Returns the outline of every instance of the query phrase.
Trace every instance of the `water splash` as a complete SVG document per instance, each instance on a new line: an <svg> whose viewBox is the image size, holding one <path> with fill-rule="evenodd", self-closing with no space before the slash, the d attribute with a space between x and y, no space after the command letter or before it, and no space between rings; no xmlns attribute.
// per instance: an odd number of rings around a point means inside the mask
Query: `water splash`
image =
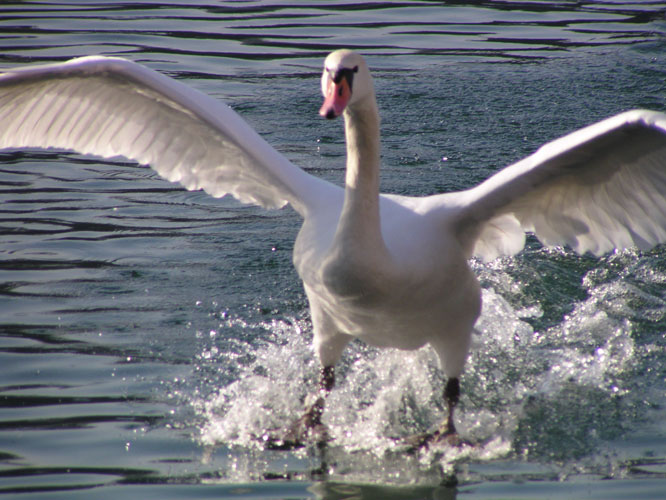
<svg viewBox="0 0 666 500"><path fill-rule="evenodd" d="M483 290L484 308L474 336L474 345L462 383L463 396L457 417L459 433L475 445L426 450L413 456L406 454L401 438L437 427L446 414L442 394L444 381L435 353L429 347L413 352L375 349L353 341L337 368L337 384L328 399L324 420L333 439L324 456L309 448L281 458L282 469L325 467L327 473L358 481L409 482L436 481L460 463L489 461L508 456L515 460L580 464L587 460L599 470L597 450L627 431L627 424L641 411L632 395L644 358L655 351L655 343L637 339L648 334L635 325L647 309L651 325L664 321L664 299L644 290L665 280L649 261L633 254L624 254L623 272L611 274L603 269L613 268L613 257L602 267L582 272L586 298L574 304L559 322L538 331L530 322L541 317L548 304L539 305L511 295L522 293L511 274L513 262L491 270L498 287ZM201 421L197 438L205 446L222 446L232 450L236 473L254 477L272 469L263 440L272 430L282 428L302 413L305 399L315 387L319 368L313 353L308 318L282 318L252 322L226 319L218 335L208 338L197 369L201 371L216 369L219 377L209 377L205 384L216 384L213 391L189 401ZM228 345L234 328L251 340L221 347L222 337ZM643 286L627 280L627 274L644 276Z"/></svg>

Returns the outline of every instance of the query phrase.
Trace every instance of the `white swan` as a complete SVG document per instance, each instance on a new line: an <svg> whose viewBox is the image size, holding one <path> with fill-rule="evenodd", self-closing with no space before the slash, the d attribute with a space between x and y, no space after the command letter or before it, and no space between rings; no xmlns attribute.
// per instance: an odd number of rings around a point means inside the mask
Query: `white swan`
<svg viewBox="0 0 666 500"><path fill-rule="evenodd" d="M152 167L164 178L218 197L229 193L244 202L277 208L289 203L305 219L295 245L293 259L310 302L316 351L323 366L319 397L284 439L297 441L319 427L324 397L334 384L334 366L348 341L356 337L376 346L415 349L429 343L436 350L448 381L444 394L450 410L441 429L419 442L455 435L453 411L459 396L459 382L470 344L470 335L481 308L480 287L466 260L475 255L487 260L523 249L526 230L534 233L546 245L568 245L578 252L599 255L614 248L632 247L647 248L666 240L666 114L648 111L629 111L560 138L467 191L418 198L379 194L379 120L372 79L362 56L343 49L327 56L321 82L325 100L320 113L328 118L344 115L347 144L347 170L344 190L304 172L275 151L226 105L142 66L119 58L85 57L58 64L11 70L0 76L0 148L57 147L108 157L121 155Z"/></svg>

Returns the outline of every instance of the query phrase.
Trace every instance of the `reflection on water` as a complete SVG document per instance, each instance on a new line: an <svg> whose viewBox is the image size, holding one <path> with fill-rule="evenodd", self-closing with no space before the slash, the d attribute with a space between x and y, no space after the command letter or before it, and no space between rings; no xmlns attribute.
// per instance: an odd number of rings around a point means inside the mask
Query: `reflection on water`
<svg viewBox="0 0 666 500"><path fill-rule="evenodd" d="M249 1L245 2L199 2L195 5L181 2L146 2L93 4L75 1L50 4L23 3L3 6L3 37L2 52L8 61L57 59L100 51L133 54L138 58L152 58L162 53L165 66L177 59L187 63L181 70L189 76L211 75L210 64L220 73L220 58L232 58L232 65L222 71L244 68L255 71L254 61L262 61L261 67L286 72L292 71L284 59L315 60L318 66L321 54L339 47L357 48L365 53L385 56L408 55L399 65L418 67L427 60L443 56L514 60L564 55L573 49L642 43L659 38L659 30L663 31L663 2L590 2L583 4L564 2L467 2L399 2L375 1L360 3L351 1L314 3Z"/></svg>
<svg viewBox="0 0 666 500"><path fill-rule="evenodd" d="M94 493L167 496L192 495L191 483L207 483L216 497L233 498L241 494L298 498L455 498L456 489L435 486L455 474L467 499L485 486L466 487L480 481L510 497L513 480L542 485L541 496L562 494L553 481L564 478L642 478L641 483L616 481L608 496L619 498L627 483L648 499L662 486L666 468L664 315L665 251L619 253L596 260L541 248L534 242L519 256L475 267L484 287L485 306L463 388L459 427L476 446L406 456L394 438L431 427L442 417L441 379L433 353L380 351L354 343L344 357L327 417L335 442L324 455L308 449L292 454L265 451L256 436L296 416L316 377L306 302L289 257L299 220L290 210L272 212L183 191L135 165L55 152L1 152L0 169L0 493L47 492L75 499L76 489L98 487ZM284 154L313 173L340 183L344 153L340 126L317 121L319 68L326 51L341 46L361 48L375 69L383 123L383 190L418 195L468 187L548 139L632 106L666 110L664 3L468 2L320 2L311 4L263 2L153 3L23 2L0 5L0 56L3 66L43 62L92 53L120 54L167 73L232 104ZM218 485L284 477L309 481L328 477L335 482L260 483L244 487ZM383 483L417 483L419 487L386 487ZM375 482L376 486L351 486L348 481Z"/></svg>

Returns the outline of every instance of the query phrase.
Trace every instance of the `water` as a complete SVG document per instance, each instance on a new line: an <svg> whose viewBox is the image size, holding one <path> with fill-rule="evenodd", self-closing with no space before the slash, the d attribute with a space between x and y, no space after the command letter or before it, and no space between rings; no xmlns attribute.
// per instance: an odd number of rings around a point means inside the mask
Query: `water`
<svg viewBox="0 0 666 500"><path fill-rule="evenodd" d="M57 498L139 496L146 498L451 498L532 497L655 498L666 493L666 255L663 247L644 253L625 251L598 259L577 256L564 249L547 250L532 239L520 255L474 266L484 287L484 308L464 381L458 427L477 446L405 456L392 438L427 429L442 419L441 378L433 352L379 351L355 342L344 355L326 417L335 441L324 454L312 449L291 453L264 450L260 435L296 417L316 379L306 299L289 259L300 220L290 209L273 212L178 189L143 167L60 152L0 152L0 494ZM154 3L25 2L0 5L0 59L5 67L99 53L121 55L166 73L231 104L282 153L312 173L341 183L344 149L341 124L318 119L318 76L325 53L342 45L362 50L374 71L383 123L383 191L420 195L468 187L558 135L634 106L666 111L665 2L535 3L343 2L264 2Z"/></svg>

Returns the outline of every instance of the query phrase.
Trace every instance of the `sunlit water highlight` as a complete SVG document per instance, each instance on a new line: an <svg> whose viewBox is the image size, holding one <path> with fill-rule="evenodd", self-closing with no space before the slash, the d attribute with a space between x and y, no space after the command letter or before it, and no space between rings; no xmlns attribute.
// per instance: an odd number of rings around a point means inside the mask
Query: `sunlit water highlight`
<svg viewBox="0 0 666 500"><path fill-rule="evenodd" d="M291 453L264 450L262 435L296 418L318 377L305 298L289 258L299 219L290 211L269 212L184 191L157 178L145 167L54 152L0 154L0 367L0 493L48 493L59 498L76 498L76 489L96 487L95 494L156 496L190 494L172 485L236 483L282 477L323 482L249 487L256 497L339 498L433 497L433 489L399 490L340 485L335 481L432 486L456 474L467 499L483 490L517 497L516 481L545 486L550 481L613 478L612 497L621 498L628 478L633 497L655 498L664 490L666 446L665 249L642 253L627 251L596 259L576 256L565 249L545 250L532 240L520 256L474 266L484 286L484 309L463 383L458 428L473 445L405 455L398 438L437 426L444 415L441 372L430 348L415 352L381 351L354 342L346 352L324 418L334 439L325 453L310 448ZM375 71L383 123L383 190L414 195L466 188L560 134L633 106L666 111L665 6L657 2L572 4L566 3L443 5L438 2L296 5L253 2L198 5L19 3L0 6L1 64L18 65L95 53L119 54L137 60L230 103L280 151L315 174L340 183L344 150L340 125L317 121L319 68L325 52L343 45L362 49ZM210 490L219 498L238 496L233 487ZM442 498L455 498L455 489L436 490Z"/></svg>
<svg viewBox="0 0 666 500"><path fill-rule="evenodd" d="M458 462L485 461L518 456L529 462L559 464L557 474L584 473L621 478L624 464L634 451L610 447L629 432L634 422L641 421L646 429L660 425L661 410L653 406L663 388L663 381L654 379L654 358L663 355L663 334L651 328L666 321L664 298L644 291L663 288L666 275L653 260L628 251L606 258L603 264L584 273L581 287L588 297L574 305L562 322L538 332L530 323L541 321L544 311L523 292L523 285L512 273L526 274L524 264L508 258L491 266L477 265L478 273L503 293L487 288L483 291L484 310L477 327L473 351L464 380L459 429L472 444L468 446L425 450L415 456L408 455L399 438L434 428L444 416L442 376L434 352L428 348L413 352L378 350L354 342L341 363L340 380L330 396L324 422L329 426L333 443L322 457L307 449L296 455L314 470L321 459L330 471L361 482L371 476L381 482L437 481ZM218 371L218 391L188 400L203 423L198 438L203 445L223 444L237 450L263 450L262 436L280 428L302 410L306 397L315 385L318 372L309 340L307 320L292 318L251 324L223 317L213 330L198 335L210 338L198 359L196 372ZM260 346L237 342L233 351L217 349L216 332L232 327L262 331ZM238 464L229 479L281 472L260 452L238 475ZM579 258L565 252L540 250L535 258L573 260ZM286 475L300 472L290 464L282 472ZM228 381L231 366L238 374ZM619 274L607 270L621 264ZM644 331L640 323L647 322L651 327ZM555 468L543 473L553 475Z"/></svg>

